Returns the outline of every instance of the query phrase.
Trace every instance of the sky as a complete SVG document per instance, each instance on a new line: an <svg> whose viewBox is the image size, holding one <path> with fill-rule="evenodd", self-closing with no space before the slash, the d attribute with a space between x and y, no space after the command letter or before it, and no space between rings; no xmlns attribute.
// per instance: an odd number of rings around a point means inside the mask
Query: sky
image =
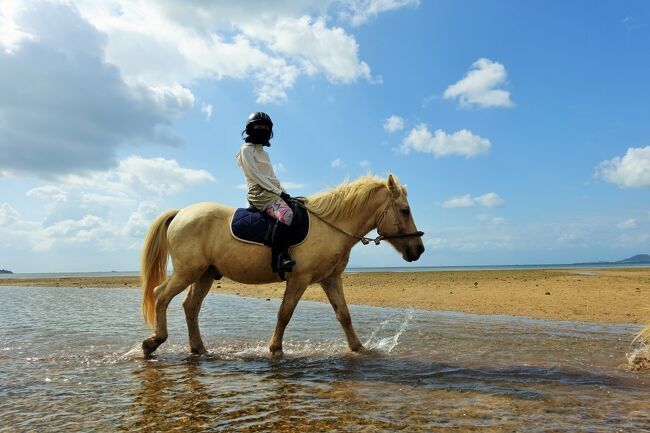
<svg viewBox="0 0 650 433"><path fill-rule="evenodd" d="M235 207L246 207L244 179L235 161L247 115L254 111L266 111L274 120L274 137L269 151L278 177L290 195L309 195L370 172L385 178L391 172L407 185L415 223L424 233L425 252L419 261L409 265L388 245L354 247L349 266L458 266L567 263L621 259L650 251L650 2L636 1L395 0L258 1L102 0L38 1L0 0L0 267L17 272L86 272L138 270L140 247L149 224L162 211L211 200Z"/></svg>

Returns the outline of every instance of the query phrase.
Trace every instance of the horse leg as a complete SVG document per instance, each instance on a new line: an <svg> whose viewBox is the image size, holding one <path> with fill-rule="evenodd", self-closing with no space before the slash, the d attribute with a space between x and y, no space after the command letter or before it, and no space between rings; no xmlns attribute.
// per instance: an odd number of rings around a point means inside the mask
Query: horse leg
<svg viewBox="0 0 650 433"><path fill-rule="evenodd" d="M159 345L166 341L168 336L167 329L167 323L166 312L168 305L174 297L184 290L191 283L185 279L178 277L175 273L159 286L154 289L156 318L154 334L148 338L144 340L142 344L144 355L149 356L152 352L156 350Z"/></svg>
<svg viewBox="0 0 650 433"><path fill-rule="evenodd" d="M209 291L214 280L213 273L206 272L193 284L183 302L183 306L185 313L188 329L191 352L195 354L202 354L207 353L202 340L199 327L198 317L203 300Z"/></svg>
<svg viewBox="0 0 650 433"><path fill-rule="evenodd" d="M285 329L291 318L297 304L302 296L309 283L293 278L286 282L287 283L283 299L278 314L276 327L270 342L269 349L273 356L282 356L282 342Z"/></svg>
<svg viewBox="0 0 650 433"><path fill-rule="evenodd" d="M332 306L336 315L336 317L342 326L346 336L350 350L358 352L363 350L363 346L356 334L352 326L351 318L344 295L341 274L327 278L320 283Z"/></svg>

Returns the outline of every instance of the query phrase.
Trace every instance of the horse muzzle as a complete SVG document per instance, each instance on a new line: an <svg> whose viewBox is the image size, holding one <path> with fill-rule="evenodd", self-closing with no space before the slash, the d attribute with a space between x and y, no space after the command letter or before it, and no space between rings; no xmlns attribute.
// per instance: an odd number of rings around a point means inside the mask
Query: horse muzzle
<svg viewBox="0 0 650 433"><path fill-rule="evenodd" d="M418 245L413 247L409 247L402 255L404 260L408 262L410 262L417 261L425 250L425 248L421 243Z"/></svg>

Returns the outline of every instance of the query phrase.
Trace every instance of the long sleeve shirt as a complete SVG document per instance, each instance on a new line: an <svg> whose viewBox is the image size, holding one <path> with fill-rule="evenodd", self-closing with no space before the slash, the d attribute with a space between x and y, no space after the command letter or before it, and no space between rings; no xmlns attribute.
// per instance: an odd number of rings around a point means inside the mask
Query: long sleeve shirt
<svg viewBox="0 0 650 433"><path fill-rule="evenodd" d="M284 190L275 175L269 155L260 144L244 143L239 151L236 155L237 164L242 170L247 181L248 189L248 200L261 210L270 202L277 198Z"/></svg>

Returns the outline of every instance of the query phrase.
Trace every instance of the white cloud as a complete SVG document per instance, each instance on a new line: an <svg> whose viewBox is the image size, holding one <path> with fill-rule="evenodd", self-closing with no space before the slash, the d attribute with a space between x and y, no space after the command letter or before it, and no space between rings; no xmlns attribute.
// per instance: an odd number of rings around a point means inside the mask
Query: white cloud
<svg viewBox="0 0 650 433"><path fill-rule="evenodd" d="M476 202L485 207L492 208L499 207L503 206L504 202L503 199L493 192L490 192L474 198Z"/></svg>
<svg viewBox="0 0 650 433"><path fill-rule="evenodd" d="M480 205L484 207L493 208L503 206L504 200L495 193L491 192L475 197L473 197L469 194L454 197L443 202L442 206L445 208L461 208L472 207L476 205ZM484 220L489 218L489 215L481 214L476 217L480 220Z"/></svg>
<svg viewBox="0 0 650 433"><path fill-rule="evenodd" d="M236 186L236 189L241 190L248 190L248 185L245 183L241 184L240 184Z"/></svg>
<svg viewBox="0 0 650 433"><path fill-rule="evenodd" d="M0 206L0 235L30 245L33 251L46 252L60 245L91 246L104 251L124 250L140 242L149 225L159 210L165 196L180 192L200 183L216 181L207 171L181 167L176 161L159 158L148 159L132 156L121 161L114 170L90 172L84 176L74 175L57 176L51 183L36 187L27 192L28 197L38 201L42 206L44 216L36 220L30 220L24 217L18 219L18 212L7 204Z"/></svg>
<svg viewBox="0 0 650 433"><path fill-rule="evenodd" d="M491 145L489 140L474 134L470 131L465 129L449 134L440 129L436 130L433 137L425 124L420 124L412 129L404 139L399 149L401 153L407 154L412 150L419 152L430 153L436 157L440 157L452 155L464 156L468 158L489 152Z"/></svg>
<svg viewBox="0 0 650 433"><path fill-rule="evenodd" d="M392 115L386 119L383 124L383 127L387 132L392 133L404 129L404 119L396 115Z"/></svg>
<svg viewBox="0 0 650 433"><path fill-rule="evenodd" d="M419 6L419 0L354 0L347 2L348 7L340 14L347 19L355 26L361 25L371 18L373 18L380 14L380 13L408 6L417 7Z"/></svg>
<svg viewBox="0 0 650 433"><path fill-rule="evenodd" d="M138 208L130 214L126 223L123 228L122 233L133 238L144 238L145 235L151 223L159 212L159 207L154 203L145 201L138 204Z"/></svg>
<svg viewBox="0 0 650 433"><path fill-rule="evenodd" d="M161 196L179 192L195 184L207 182L216 182L215 178L207 171L181 167L177 161L161 158L154 158L148 159L137 156L130 156L120 162L115 169L103 172L94 172L85 176L69 175L60 177L61 184L66 186L86 189L95 188L103 191L107 194L116 195L126 194L130 196L146 195L153 193Z"/></svg>
<svg viewBox="0 0 650 433"><path fill-rule="evenodd" d="M445 208L457 208L474 207L475 203L474 199L468 194L465 195L454 197L443 202L442 206Z"/></svg>
<svg viewBox="0 0 650 433"><path fill-rule="evenodd" d="M366 160L363 160L359 162L359 166L363 168L367 168L371 166L371 162Z"/></svg>
<svg viewBox="0 0 650 433"><path fill-rule="evenodd" d="M212 104L207 104L203 102L201 107L201 111L204 115L207 122L208 121L212 118L213 108Z"/></svg>
<svg viewBox="0 0 650 433"><path fill-rule="evenodd" d="M622 221L617 225L620 229L624 230L628 230L637 228L638 226L636 219L632 218Z"/></svg>
<svg viewBox="0 0 650 433"><path fill-rule="evenodd" d="M449 86L445 91L443 95L445 99L458 99L461 107L479 107L483 108L492 107L511 107L514 105L510 98L510 93L498 87L506 83L507 78L507 74L504 66L498 62L494 62L489 59L481 58L473 63L469 72L458 82Z"/></svg>
<svg viewBox="0 0 650 433"><path fill-rule="evenodd" d="M447 243L445 239L437 237L427 237L424 242L427 248L434 249L440 249L444 247Z"/></svg>
<svg viewBox="0 0 650 433"><path fill-rule="evenodd" d="M331 83L350 83L360 79L372 80L369 66L358 57L358 45L354 37L339 27L330 26L325 17L331 4L348 11L348 2L311 0L296 2L230 1L208 2L104 0L74 0L84 17L108 35L107 60L116 65L129 79L141 82L188 83L200 79L216 79L231 78L252 80L258 103L281 102L288 97L287 93L300 75L314 76L322 73Z"/></svg>
<svg viewBox="0 0 650 433"><path fill-rule="evenodd" d="M601 178L606 181L617 185L624 188L650 187L650 145L642 148L628 148L626 154L622 157L616 157L606 161L601 162L596 169L596 176Z"/></svg>
<svg viewBox="0 0 650 433"><path fill-rule="evenodd" d="M152 87L137 83L126 84L118 69L103 60L105 37L69 7L40 1L33 5L20 15L20 24L36 37L23 40L10 52L0 51L0 110L3 126L0 130L0 170L49 177L56 174L109 168L116 163L117 150L127 145L158 144L176 144L181 141L171 133L170 124L183 112L193 104L194 98L190 91L179 85L157 85Z"/></svg>
<svg viewBox="0 0 650 433"><path fill-rule="evenodd" d="M335 160L331 161L331 166L334 168L345 168L346 166L345 162L340 158L336 158Z"/></svg>
<svg viewBox="0 0 650 433"><path fill-rule="evenodd" d="M0 226L3 226L11 224L19 220L20 216L19 212L7 203L2 203L0 206Z"/></svg>
<svg viewBox="0 0 650 433"><path fill-rule="evenodd" d="M294 182L281 182L282 186L288 189L293 190L300 189L304 189L306 184Z"/></svg>

